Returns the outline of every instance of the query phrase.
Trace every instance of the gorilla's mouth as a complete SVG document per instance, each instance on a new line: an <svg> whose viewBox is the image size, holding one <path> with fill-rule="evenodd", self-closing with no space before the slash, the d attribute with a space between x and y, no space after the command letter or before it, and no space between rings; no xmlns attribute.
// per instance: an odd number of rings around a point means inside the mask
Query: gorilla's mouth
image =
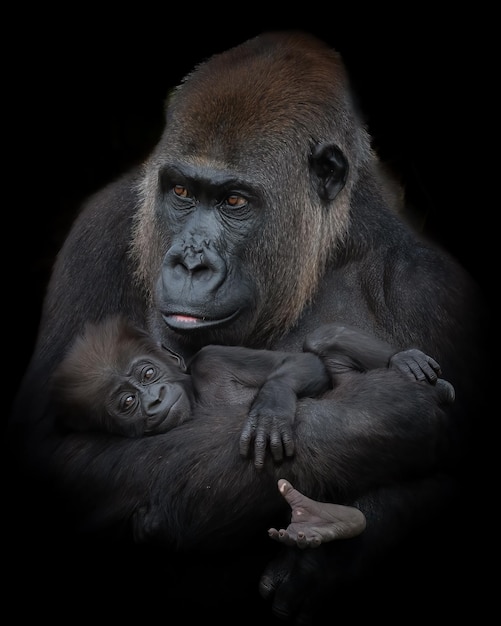
<svg viewBox="0 0 501 626"><path fill-rule="evenodd" d="M219 328L230 324L239 317L242 309L238 309L225 318L212 319L204 317L200 317L184 314L162 314L162 317L166 325L171 329L178 332L190 332L204 329Z"/></svg>

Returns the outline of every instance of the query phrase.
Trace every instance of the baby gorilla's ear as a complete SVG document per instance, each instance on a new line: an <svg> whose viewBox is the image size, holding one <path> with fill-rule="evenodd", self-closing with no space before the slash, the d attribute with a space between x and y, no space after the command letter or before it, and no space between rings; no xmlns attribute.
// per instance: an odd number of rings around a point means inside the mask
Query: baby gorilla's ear
<svg viewBox="0 0 501 626"><path fill-rule="evenodd" d="M167 353L169 357L173 359L175 361L176 365L181 371L186 372L187 370L185 362L181 355L178 354L174 351L168 347L163 345L164 346L162 346Z"/></svg>

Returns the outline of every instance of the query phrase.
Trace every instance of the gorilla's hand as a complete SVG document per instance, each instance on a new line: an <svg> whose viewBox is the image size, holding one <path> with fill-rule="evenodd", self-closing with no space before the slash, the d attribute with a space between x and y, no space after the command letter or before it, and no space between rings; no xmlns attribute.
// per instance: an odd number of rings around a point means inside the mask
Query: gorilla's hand
<svg viewBox="0 0 501 626"><path fill-rule="evenodd" d="M251 456L253 446L255 467L259 469L263 467L266 452L268 445L274 462L280 462L286 457L294 455L294 446L292 428L295 415L297 395L295 391L281 381L273 379L263 385L252 405L242 431L240 439L240 454L245 457Z"/></svg>
<svg viewBox="0 0 501 626"><path fill-rule="evenodd" d="M438 387L439 391L439 400L444 403L452 403L455 399L455 391L453 385L444 379L439 378L442 374L440 365L435 359L418 349L409 349L395 354L390 358L389 367L398 370L405 376L413 380L422 381L426 381Z"/></svg>
<svg viewBox="0 0 501 626"><path fill-rule="evenodd" d="M291 482L281 478L278 482L279 491L291 507L291 520L287 528L280 529L270 528L268 532L270 538L290 546L296 546L302 549L318 547L321 543L335 540L351 538L358 535L365 530L366 526L365 514L357 508L340 504L317 501L309 498L292 486Z"/></svg>
<svg viewBox="0 0 501 626"><path fill-rule="evenodd" d="M389 367L399 371L411 379L422 381L426 380L434 385L441 374L441 369L439 363L429 356L420 350L416 349L411 349L395 353L390 359Z"/></svg>

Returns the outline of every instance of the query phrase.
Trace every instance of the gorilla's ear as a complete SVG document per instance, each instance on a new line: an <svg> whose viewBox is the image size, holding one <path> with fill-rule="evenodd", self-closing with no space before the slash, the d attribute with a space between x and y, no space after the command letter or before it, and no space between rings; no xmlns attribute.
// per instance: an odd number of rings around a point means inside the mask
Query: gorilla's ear
<svg viewBox="0 0 501 626"><path fill-rule="evenodd" d="M348 173L348 161L342 152L336 145L324 143L315 145L311 152L310 163L313 179L316 184L318 193L321 199L326 203L332 201L337 195L343 187L346 181Z"/></svg>
<svg viewBox="0 0 501 626"><path fill-rule="evenodd" d="M182 372L187 372L187 370L185 362L181 355L180 355L174 351L170 348L162 344L162 346L165 350L168 356L173 359L177 367L181 369Z"/></svg>

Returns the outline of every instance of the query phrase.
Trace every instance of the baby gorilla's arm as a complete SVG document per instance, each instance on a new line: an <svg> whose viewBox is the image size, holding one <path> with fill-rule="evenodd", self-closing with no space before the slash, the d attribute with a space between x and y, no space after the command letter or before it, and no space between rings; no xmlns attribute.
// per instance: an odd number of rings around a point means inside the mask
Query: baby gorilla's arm
<svg viewBox="0 0 501 626"><path fill-rule="evenodd" d="M278 487L280 492L291 507L292 513L291 522L286 529L269 528L268 533L271 538L290 546L296 546L302 549L308 547L312 548L317 547L322 543L334 540L352 538L362 533L366 526L366 518L360 510L354 507L338 504L318 502L307 497L293 487L291 483L281 478L278 482Z"/></svg>

